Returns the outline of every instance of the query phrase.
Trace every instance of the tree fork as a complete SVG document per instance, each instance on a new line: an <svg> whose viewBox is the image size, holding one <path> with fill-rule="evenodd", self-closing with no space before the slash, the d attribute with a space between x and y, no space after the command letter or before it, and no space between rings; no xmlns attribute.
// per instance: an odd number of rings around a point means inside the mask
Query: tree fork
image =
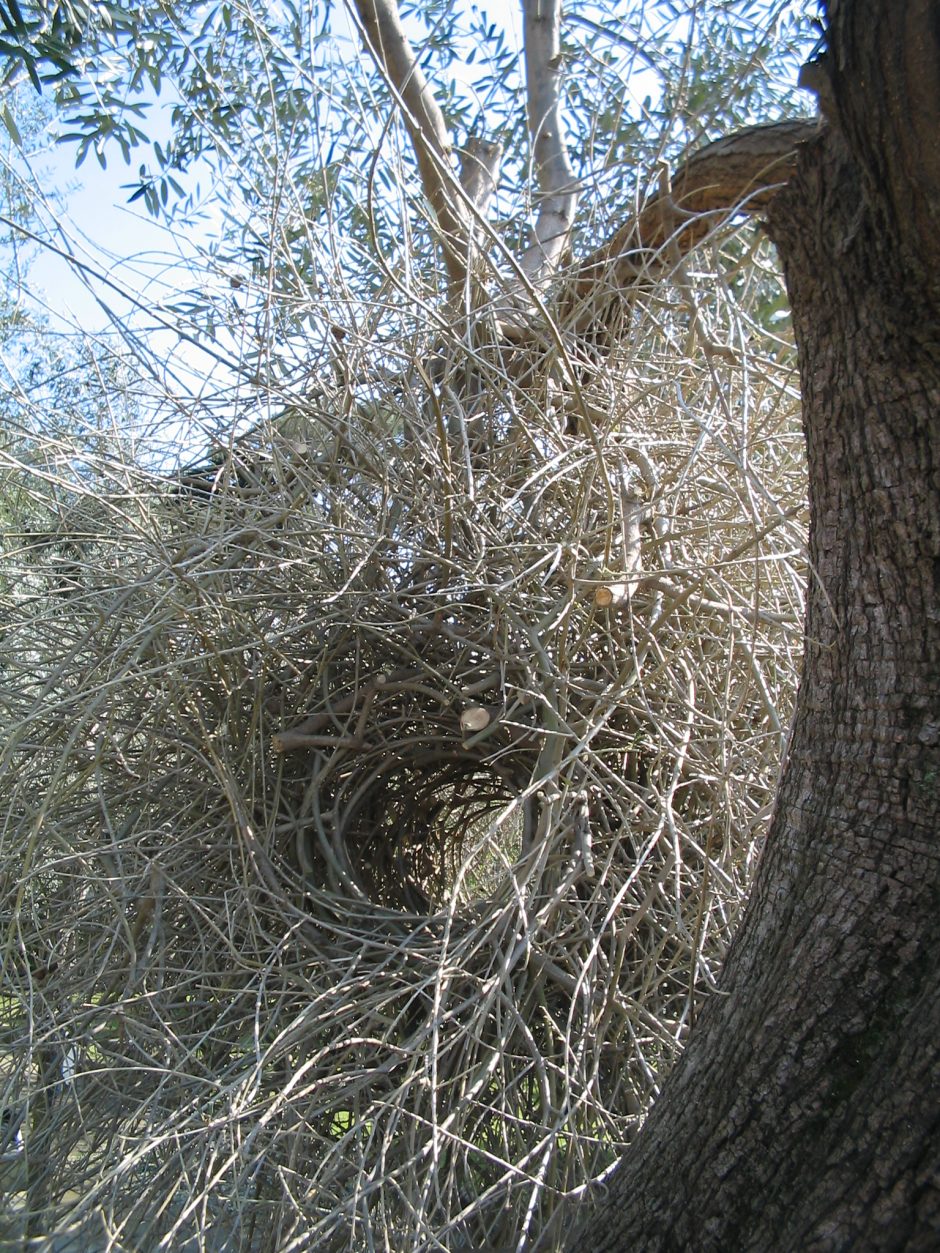
<svg viewBox="0 0 940 1253"><path fill-rule="evenodd" d="M799 353L810 480L810 566L804 671L778 802L749 906L726 963L719 994L707 1002L688 1045L644 1127L570 1246L598 1253L632 1250L927 1250L940 1246L940 774L940 170L935 139L940 111L940 29L930 0L843 0L830 4L829 52L815 73L829 124L800 153L795 174L770 209L770 229L783 258Z"/></svg>

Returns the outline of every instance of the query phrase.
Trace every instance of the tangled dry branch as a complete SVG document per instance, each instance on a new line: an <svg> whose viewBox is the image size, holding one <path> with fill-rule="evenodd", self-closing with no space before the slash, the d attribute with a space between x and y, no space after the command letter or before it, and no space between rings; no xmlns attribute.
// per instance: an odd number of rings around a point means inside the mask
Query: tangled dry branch
<svg viewBox="0 0 940 1253"><path fill-rule="evenodd" d="M170 485L109 450L91 488L57 470L60 515L8 545L2 648L4 725L0 883L3 898L2 1095L9 1116L2 1173L11 1230L108 1249L447 1249L551 1247L551 1216L619 1156L712 986L768 815L794 687L801 613L803 468L789 348L759 320L776 282L758 253L736 272L746 240L730 234L707 287L673 274L649 292L615 356L582 367L576 401L562 377L534 376L500 350L434 329L403 366L348 328L340 352L357 367ZM591 433L566 434L568 405L591 417Z"/></svg>

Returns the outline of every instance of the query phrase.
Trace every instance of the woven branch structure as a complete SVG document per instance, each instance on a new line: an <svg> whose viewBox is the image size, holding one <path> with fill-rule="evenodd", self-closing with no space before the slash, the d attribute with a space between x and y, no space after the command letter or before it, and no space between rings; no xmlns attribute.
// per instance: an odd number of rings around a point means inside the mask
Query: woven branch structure
<svg viewBox="0 0 940 1253"><path fill-rule="evenodd" d="M46 526L7 550L19 576L3 583L2 984L0 991L0 1098L9 1115L0 1178L9 1230L87 1249L475 1249L553 1247L553 1217L621 1154L716 978L769 813L794 690L801 622L804 475L790 349L755 320L776 278L758 263L750 288L660 280L622 331L617 355L579 365L577 397L564 370L529 376L519 359L434 327L404 365L351 329L329 350L344 358L328 384L169 484L111 450L92 490L72 481ZM717 275L745 246L734 233L713 247Z"/></svg>

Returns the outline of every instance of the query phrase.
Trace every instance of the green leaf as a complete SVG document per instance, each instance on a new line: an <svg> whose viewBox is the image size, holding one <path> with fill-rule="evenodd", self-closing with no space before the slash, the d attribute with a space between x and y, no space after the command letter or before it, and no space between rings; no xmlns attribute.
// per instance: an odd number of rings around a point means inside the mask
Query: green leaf
<svg viewBox="0 0 940 1253"><path fill-rule="evenodd" d="M20 149L23 145L22 138L13 116L7 104L4 103L0 112L0 117L14 144Z"/></svg>
<svg viewBox="0 0 940 1253"><path fill-rule="evenodd" d="M12 28L22 33L27 33L27 28L17 0L6 0L10 16L12 20Z"/></svg>

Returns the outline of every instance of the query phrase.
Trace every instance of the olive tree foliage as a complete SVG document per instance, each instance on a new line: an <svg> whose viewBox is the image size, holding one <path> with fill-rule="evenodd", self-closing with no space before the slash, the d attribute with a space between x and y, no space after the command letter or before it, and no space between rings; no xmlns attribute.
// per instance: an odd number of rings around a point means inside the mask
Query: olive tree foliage
<svg viewBox="0 0 940 1253"><path fill-rule="evenodd" d="M55 100L60 112L58 142L75 145L77 164L122 160L128 166L128 200L185 219L211 200L213 211L226 214L228 228L217 241L219 258L241 269L247 262L267 290L271 280L288 299L279 315L309 313L307 296L328 293L334 275L317 245L318 227L329 221L331 263L341 257L343 283L357 279L363 296L376 284L376 251L394 267L402 246L422 248L428 215L412 200L415 155L403 141L394 85L356 52L359 21L341 4L16 4L3 13L8 79L27 79ZM785 0L756 0L746 4L640 4L625 15L586 5L569 8L558 54L578 72L565 78L564 138L580 188L578 234L585 249L611 219L596 217L599 203L614 217L630 210L638 188L659 159L748 122L772 120L795 109L793 47L805 46L813 25L801 6ZM477 137L499 143L503 154L499 180L501 232L507 250L521 252L537 188L527 134L524 61L518 45L518 22L506 26L504 12L441 0L400 9L453 144ZM224 196L212 192L224 178ZM205 320L215 328L220 311Z"/></svg>
<svg viewBox="0 0 940 1253"><path fill-rule="evenodd" d="M73 540L58 531L82 491L94 490L100 467L115 450L119 455L135 410L120 360L102 344L55 329L42 305L30 299L38 233L44 229L45 210L62 211L61 199L51 196L45 205L36 202L35 189L24 176L23 162L41 162L48 147L48 128L54 115L48 101L21 87L13 89L5 104L11 124L0 166L0 247L2 286L0 293L0 440L4 452L0 473L0 521L5 580L19 561L23 561L35 586L42 586L41 564L57 579L66 581L77 551Z"/></svg>
<svg viewBox="0 0 940 1253"><path fill-rule="evenodd" d="M640 1124L718 973L766 826L793 696L802 608L804 479L791 342L774 256L748 218L766 208L807 131L789 85L814 34L800 4L662 2L613 7L526 2L516 20L448 0L410 7L362 0L354 5L6 6L9 70L57 99L60 137L83 158L130 158L127 195L191 242L179 290L160 300L120 288L129 306L104 337L126 405L86 462L66 435L31 429L41 555L12 546L4 595L0 874L3 903L0 1077L7 1111L2 1184L15 1237L77 1233L85 1248L555 1248L564 1206L610 1169ZM55 218L11 215L11 230L55 244ZM16 98L6 96L7 131L17 148ZM83 258L88 282L121 283ZM150 119L168 98L170 136ZM68 578L51 558L68 544ZM8 473L25 459L4 446Z"/></svg>

